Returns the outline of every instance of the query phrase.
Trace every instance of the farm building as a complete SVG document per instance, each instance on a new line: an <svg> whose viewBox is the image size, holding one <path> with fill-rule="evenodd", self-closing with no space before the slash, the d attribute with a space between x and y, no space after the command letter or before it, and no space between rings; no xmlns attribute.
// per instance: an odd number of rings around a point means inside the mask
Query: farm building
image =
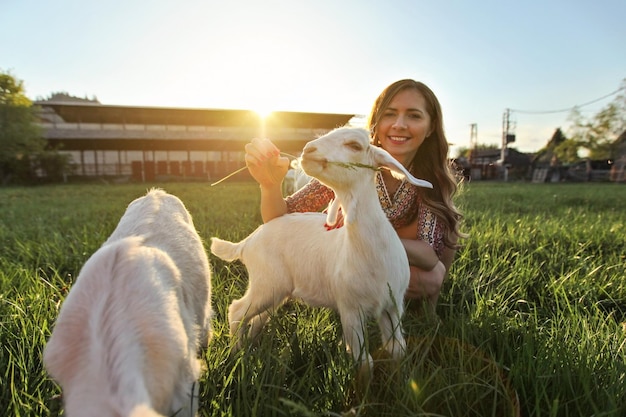
<svg viewBox="0 0 626 417"><path fill-rule="evenodd" d="M336 127L347 124L355 115L349 114L336 114L293 112L275 112L266 117L249 110L170 108L103 105L92 101L51 100L35 102L40 108L40 122L49 145L71 156L76 169L74 175L85 177L109 177L142 181L177 179L215 179L231 173L244 165L244 145L255 137L269 137L282 151L298 156L306 142Z"/></svg>
<svg viewBox="0 0 626 417"><path fill-rule="evenodd" d="M574 163L561 163L554 150L566 139L558 128L555 134L545 147L536 154L533 160L533 182L549 182L572 181L579 182L594 181L601 182L605 181L626 182L626 131L621 134L614 143L610 159L592 159L586 158Z"/></svg>
<svg viewBox="0 0 626 417"><path fill-rule="evenodd" d="M531 155L520 152L513 148L506 148L504 165L501 160L501 149L480 149L472 151L469 156L467 163L470 173L471 180L481 180L504 179L504 175L503 165L506 169L506 179L510 179L514 180L523 179L527 176L530 166Z"/></svg>
<svg viewBox="0 0 626 417"><path fill-rule="evenodd" d="M611 181L620 182L626 182L626 131L624 131L618 138L615 143L614 156L613 164L611 168L610 177Z"/></svg>

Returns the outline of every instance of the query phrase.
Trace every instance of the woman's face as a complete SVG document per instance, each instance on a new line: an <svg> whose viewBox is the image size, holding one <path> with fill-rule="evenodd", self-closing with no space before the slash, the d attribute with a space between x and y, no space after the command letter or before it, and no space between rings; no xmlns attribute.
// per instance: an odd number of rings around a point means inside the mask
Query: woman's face
<svg viewBox="0 0 626 417"><path fill-rule="evenodd" d="M431 132L431 119L426 109L426 102L422 94L414 89L406 89L397 93L387 108L382 110L382 114L377 126L376 135L381 147L386 150L397 160L405 166L409 165L420 146Z"/></svg>

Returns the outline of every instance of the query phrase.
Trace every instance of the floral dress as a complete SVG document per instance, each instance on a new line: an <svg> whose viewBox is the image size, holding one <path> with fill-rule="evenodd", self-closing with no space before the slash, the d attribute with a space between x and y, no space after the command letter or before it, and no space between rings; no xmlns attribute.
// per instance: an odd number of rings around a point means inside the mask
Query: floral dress
<svg viewBox="0 0 626 417"><path fill-rule="evenodd" d="M376 187L381 205L392 225L395 229L408 225L417 213L418 219L417 239L425 241L434 249L440 259L444 249L444 226L431 211L421 201L421 195L418 187L404 180L401 183L394 196L389 196L383 180L382 175L379 171L376 175ZM313 179L306 185L286 199L288 213L299 212L310 212L324 210L334 198L334 192L316 179Z"/></svg>

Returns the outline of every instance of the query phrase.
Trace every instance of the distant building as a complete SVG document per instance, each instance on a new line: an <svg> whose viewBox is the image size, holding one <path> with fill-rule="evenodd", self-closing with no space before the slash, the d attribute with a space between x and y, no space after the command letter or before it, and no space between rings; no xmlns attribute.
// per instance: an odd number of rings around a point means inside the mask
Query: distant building
<svg viewBox="0 0 626 417"><path fill-rule="evenodd" d="M557 156L555 150L565 139L558 128L556 133L546 146L536 154L533 163L533 182L557 182L564 181L585 182L589 181L602 182L610 181L617 182L626 182L626 130L619 136L612 145L611 156L606 159L596 159L584 158L572 163L562 163Z"/></svg>
<svg viewBox="0 0 626 417"><path fill-rule="evenodd" d="M615 143L614 158L610 174L611 181L620 182L626 182L626 131L624 131L618 138Z"/></svg>
<svg viewBox="0 0 626 417"><path fill-rule="evenodd" d="M512 148L507 148L505 160L501 161L501 149L480 149L472 151L469 158L470 172L470 180L481 180L504 179L504 171L506 168L506 179L515 180L524 179L528 176L531 160L531 155L520 152Z"/></svg>
<svg viewBox="0 0 626 417"><path fill-rule="evenodd" d="M284 152L297 156L307 142L337 127L346 125L355 115L294 112L275 112L264 118L253 111L244 110L167 108L102 105L96 101L51 100L35 102L40 108L40 122L49 145L58 148L60 152L70 154L76 167L75 176L106 176L143 181L174 179L215 179L220 178L244 166L244 145L255 137L268 137Z"/></svg>

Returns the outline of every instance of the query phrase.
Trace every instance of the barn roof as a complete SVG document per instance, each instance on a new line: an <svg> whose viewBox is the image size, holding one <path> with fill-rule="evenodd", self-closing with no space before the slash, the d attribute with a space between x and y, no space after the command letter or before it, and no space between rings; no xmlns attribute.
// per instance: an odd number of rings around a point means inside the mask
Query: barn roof
<svg viewBox="0 0 626 417"><path fill-rule="evenodd" d="M120 106L116 105L106 105L87 103L64 103L43 101L35 103L40 106L50 108L67 123L128 124L161 125L209 126L232 127L246 127L258 125L260 116L254 110L184 108ZM269 114L265 119L265 125L295 128L330 129L344 125L356 115L348 114L297 112L278 111Z"/></svg>
<svg viewBox="0 0 626 417"><path fill-rule="evenodd" d="M263 131L282 149L301 150L305 143L322 133L347 124L355 115L343 114L276 111L263 118L256 112L249 110L150 107L107 105L91 102L42 101L34 103L42 109L40 116L45 136L49 145L67 150L85 150L90 149L115 150L243 150L243 144Z"/></svg>

